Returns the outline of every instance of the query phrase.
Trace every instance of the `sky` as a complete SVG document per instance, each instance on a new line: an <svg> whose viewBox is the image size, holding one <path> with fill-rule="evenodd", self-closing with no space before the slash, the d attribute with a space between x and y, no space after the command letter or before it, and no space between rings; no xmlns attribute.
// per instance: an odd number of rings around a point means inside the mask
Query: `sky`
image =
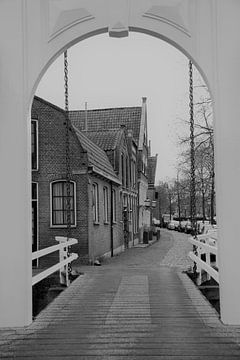
<svg viewBox="0 0 240 360"><path fill-rule="evenodd" d="M86 101L88 109L131 106L141 106L143 96L147 98L148 137L151 142L152 155L158 154L158 158L156 174L156 185L160 181L165 181L176 177L177 172L176 165L179 151L178 140L184 126L181 119L188 119L188 59L178 50L164 41L150 36L138 33L130 33L127 38L111 38L105 33L82 41L68 49L69 93L69 110L84 109ZM63 55L61 55L48 69L39 84L36 94L58 106L64 108L64 86Z"/></svg>

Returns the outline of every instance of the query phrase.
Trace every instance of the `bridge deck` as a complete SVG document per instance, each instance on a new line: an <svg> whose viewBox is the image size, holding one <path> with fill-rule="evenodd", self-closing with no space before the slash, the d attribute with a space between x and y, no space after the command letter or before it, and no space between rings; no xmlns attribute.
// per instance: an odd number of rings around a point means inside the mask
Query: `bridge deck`
<svg viewBox="0 0 240 360"><path fill-rule="evenodd" d="M80 268L86 274L81 276L45 310L41 313L33 324L26 329L18 329L2 342L0 349L0 358L35 359L134 359L195 360L199 359L220 360L240 359L240 348L232 337L226 336L227 332L220 323L216 313L181 270L187 266L188 261L185 256L189 246L184 235L178 233L174 243L172 233L165 231L158 242L147 248L134 248L127 251L122 255L108 261L102 267L90 267Z"/></svg>

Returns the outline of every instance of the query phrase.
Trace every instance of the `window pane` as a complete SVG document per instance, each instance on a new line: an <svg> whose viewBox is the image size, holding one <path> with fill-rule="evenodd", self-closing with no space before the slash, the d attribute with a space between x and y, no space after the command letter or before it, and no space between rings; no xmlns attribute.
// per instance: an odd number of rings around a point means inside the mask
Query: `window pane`
<svg viewBox="0 0 240 360"><path fill-rule="evenodd" d="M53 183L52 186L52 190L53 196L62 196L62 182L57 182L59 183Z"/></svg>
<svg viewBox="0 0 240 360"><path fill-rule="evenodd" d="M98 222L99 220L99 203L98 190L98 186L97 184L93 184L92 187L92 202L93 216L93 220L94 222Z"/></svg>
<svg viewBox="0 0 240 360"><path fill-rule="evenodd" d="M74 211L71 211L71 224L74 224L75 222L75 215Z"/></svg>
<svg viewBox="0 0 240 360"><path fill-rule="evenodd" d="M37 169L37 122L35 121L31 121L31 146L32 164L32 169Z"/></svg>
<svg viewBox="0 0 240 360"><path fill-rule="evenodd" d="M104 188L104 221L107 222L108 220L108 189L106 188Z"/></svg>
<svg viewBox="0 0 240 360"><path fill-rule="evenodd" d="M63 198L61 197L54 197L53 200L53 210L62 210L63 208Z"/></svg>
<svg viewBox="0 0 240 360"><path fill-rule="evenodd" d="M37 200L37 184L36 183L32 183L32 198L33 200Z"/></svg>
<svg viewBox="0 0 240 360"><path fill-rule="evenodd" d="M66 196L67 196L67 182L63 182L62 184L63 188L63 195ZM74 191L73 190L74 188L73 183L70 183L70 196L73 196Z"/></svg>
<svg viewBox="0 0 240 360"><path fill-rule="evenodd" d="M68 208L68 198L66 197L64 197L64 210L67 210ZM70 203L70 209L73 210L74 210L74 200L72 197L69 199Z"/></svg>
<svg viewBox="0 0 240 360"><path fill-rule="evenodd" d="M62 225L63 223L63 212L61 211L53 211L53 225Z"/></svg>
<svg viewBox="0 0 240 360"><path fill-rule="evenodd" d="M116 221L116 192L117 191L113 190L112 195L112 200L113 216L113 221Z"/></svg>

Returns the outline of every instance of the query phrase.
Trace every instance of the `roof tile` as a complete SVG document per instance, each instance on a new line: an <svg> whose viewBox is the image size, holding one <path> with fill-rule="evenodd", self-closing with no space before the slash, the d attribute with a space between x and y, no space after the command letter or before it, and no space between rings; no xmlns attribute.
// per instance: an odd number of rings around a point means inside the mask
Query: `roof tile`
<svg viewBox="0 0 240 360"><path fill-rule="evenodd" d="M94 167L97 171L107 178L111 179L119 183L119 180L114 171L105 152L93 142L85 135L74 126L73 127L80 142L83 148L87 153L88 154L89 164Z"/></svg>
<svg viewBox="0 0 240 360"><path fill-rule="evenodd" d="M125 125L127 129L132 130L133 132L133 138L138 142L140 130L141 120L142 107L124 107L120 108L96 109L87 111L87 131L98 131L108 129L117 129L121 127L121 125ZM74 110L69 112L69 117L73 125L80 130L86 130L85 127L86 110Z"/></svg>

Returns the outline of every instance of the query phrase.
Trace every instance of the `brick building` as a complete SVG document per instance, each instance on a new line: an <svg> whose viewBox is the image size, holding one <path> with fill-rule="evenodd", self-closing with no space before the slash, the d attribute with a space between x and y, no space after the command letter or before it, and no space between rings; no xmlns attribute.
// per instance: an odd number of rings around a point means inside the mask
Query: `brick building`
<svg viewBox="0 0 240 360"><path fill-rule="evenodd" d="M126 179L131 179L127 185L123 183L122 186L121 206L127 208L130 230L133 235L132 239L137 238L142 241L144 228L148 223L149 215L149 211L145 206L145 200L147 199L148 183L147 171L148 163L148 144L147 121L147 109L146 98L142 97L142 106L113 108L104 109L78 110L70 111L69 114L72 124L81 131L88 133L94 132L98 134L107 130L118 130L124 128L127 135L128 151L128 158L125 159L123 154L121 168L120 172L128 171L128 175ZM132 233L131 227L133 223L132 218L135 211L137 212L133 219L137 222ZM104 148L111 160L113 153ZM136 203L137 198L137 207Z"/></svg>
<svg viewBox="0 0 240 360"><path fill-rule="evenodd" d="M78 253L80 262L87 263L107 253L112 254L123 249L123 236L121 220L121 213L117 205L120 200L120 187L121 183L110 162L106 153L81 132L71 126L70 137L71 181L71 237L77 238L79 243L73 246L73 251ZM31 118L32 134L32 200L33 250L39 249L56 244L54 236L67 236L66 185L65 140L65 112L60 108L36 96L33 101ZM44 257L40 264L42 266L56 260L53 254L48 257Z"/></svg>
<svg viewBox="0 0 240 360"><path fill-rule="evenodd" d="M136 166L137 156L137 146L132 136L132 131L127 131L126 127L123 125L118 129L108 129L96 131L82 131L85 135L102 149L105 151L112 165L115 172L118 176L121 182L120 193L120 211L123 215L122 222L123 229L127 229L127 233L124 233L124 242L126 247L134 245L138 242L138 207L137 176L137 170ZM127 215L123 213L127 211Z"/></svg>

